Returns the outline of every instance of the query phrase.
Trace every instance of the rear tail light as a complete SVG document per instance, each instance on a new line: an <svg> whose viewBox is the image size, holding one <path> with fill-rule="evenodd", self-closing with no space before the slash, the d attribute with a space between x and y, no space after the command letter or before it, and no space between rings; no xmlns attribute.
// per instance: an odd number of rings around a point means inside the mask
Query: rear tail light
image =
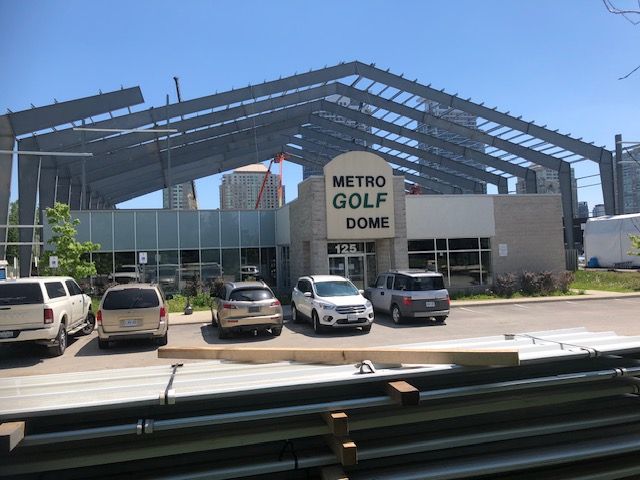
<svg viewBox="0 0 640 480"><path fill-rule="evenodd" d="M102 311L100 310L98 310L96 318L97 322L97 324L101 326L102 324Z"/></svg>
<svg viewBox="0 0 640 480"><path fill-rule="evenodd" d="M450 297L448 296L447 295L446 300L449 307L450 305Z"/></svg>
<svg viewBox="0 0 640 480"><path fill-rule="evenodd" d="M276 300L272 302L270 306L273 307L280 306L281 304L279 300Z"/></svg>
<svg viewBox="0 0 640 480"><path fill-rule="evenodd" d="M235 305L231 304L226 303L228 304L223 304L223 308L226 309L236 309L238 308Z"/></svg>
<svg viewBox="0 0 640 480"><path fill-rule="evenodd" d="M49 308L45 308L44 311L44 324L49 324L53 323L54 319L54 317L53 310Z"/></svg>
<svg viewBox="0 0 640 480"><path fill-rule="evenodd" d="M403 304L406 305L411 305L412 303L412 298L408 297L403 297Z"/></svg>
<svg viewBox="0 0 640 480"><path fill-rule="evenodd" d="M161 320L166 317L166 309L163 305L160 309L160 318Z"/></svg>

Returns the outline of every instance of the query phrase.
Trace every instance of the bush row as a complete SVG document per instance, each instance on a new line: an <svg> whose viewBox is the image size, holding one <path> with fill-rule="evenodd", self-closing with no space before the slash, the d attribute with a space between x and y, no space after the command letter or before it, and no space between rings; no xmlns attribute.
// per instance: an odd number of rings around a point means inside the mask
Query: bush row
<svg viewBox="0 0 640 480"><path fill-rule="evenodd" d="M494 293L499 296L508 298L513 296L517 291L527 296L539 296L548 295L554 292L568 293L570 285L574 279L574 273L569 271L557 272L534 272L524 271L519 275L512 273L503 274L497 276L494 284Z"/></svg>

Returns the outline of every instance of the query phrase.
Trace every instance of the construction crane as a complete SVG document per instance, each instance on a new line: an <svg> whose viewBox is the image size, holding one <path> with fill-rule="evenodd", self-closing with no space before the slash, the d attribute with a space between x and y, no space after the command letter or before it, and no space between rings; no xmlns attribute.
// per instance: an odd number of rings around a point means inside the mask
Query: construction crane
<svg viewBox="0 0 640 480"><path fill-rule="evenodd" d="M279 164L279 169L277 191L278 207L282 206L283 200L283 162L290 157L284 152L279 152L272 158L269 164L260 188L255 206L255 209L258 209L260 204L261 199L266 183L268 179L271 174L271 168L274 162L275 163Z"/></svg>

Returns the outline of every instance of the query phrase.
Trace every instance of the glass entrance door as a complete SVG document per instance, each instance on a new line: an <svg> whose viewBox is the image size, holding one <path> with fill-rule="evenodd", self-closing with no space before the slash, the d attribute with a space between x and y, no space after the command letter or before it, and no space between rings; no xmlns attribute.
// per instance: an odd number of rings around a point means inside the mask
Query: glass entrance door
<svg viewBox="0 0 640 480"><path fill-rule="evenodd" d="M364 255L342 255L340 256L333 256L329 258L329 275L335 275L342 276L351 280L358 289L365 289L365 268Z"/></svg>

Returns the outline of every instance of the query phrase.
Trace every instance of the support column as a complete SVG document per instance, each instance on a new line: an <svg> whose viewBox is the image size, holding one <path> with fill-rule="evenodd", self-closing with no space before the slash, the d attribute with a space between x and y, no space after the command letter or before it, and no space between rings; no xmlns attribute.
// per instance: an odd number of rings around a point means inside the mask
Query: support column
<svg viewBox="0 0 640 480"><path fill-rule="evenodd" d="M500 180L497 186L499 195L500 194L508 194L508 183L506 178L504 178Z"/></svg>
<svg viewBox="0 0 640 480"><path fill-rule="evenodd" d="M611 154L608 159L605 159L599 163L599 168L603 198L605 209L605 213L608 215L614 215L617 210L616 205L616 199L614 191L614 158Z"/></svg>
<svg viewBox="0 0 640 480"><path fill-rule="evenodd" d="M524 182L525 180L525 190L527 194L533 194L538 193L537 188L537 175L534 170L528 169L525 175Z"/></svg>
<svg viewBox="0 0 640 480"><path fill-rule="evenodd" d="M615 206L616 204L615 214L619 215L625 213L624 206L624 178L623 167L620 162L622 161L622 135L618 134L615 137L615 152L613 168L615 177L615 187L614 189L616 197Z"/></svg>
<svg viewBox="0 0 640 480"><path fill-rule="evenodd" d="M6 225L8 221L10 198L10 192L12 169L12 154L0 154L0 225ZM0 150L13 150L15 141L11 127L6 116L0 116ZM5 227L0 227L0 243L6 242L7 232ZM0 259L5 259L6 253L6 247L0 244Z"/></svg>
<svg viewBox="0 0 640 480"><path fill-rule="evenodd" d="M32 225L35 223L36 201L39 179L40 157L31 155L18 155L19 209L18 215L20 225ZM18 250L19 254L20 277L29 277L31 272L32 249L32 245L20 245ZM34 233L34 228L19 228L19 241L28 243L33 241ZM32 142L26 140L18 141L18 150L34 150Z"/></svg>
<svg viewBox="0 0 640 480"><path fill-rule="evenodd" d="M572 193L571 168L567 163L563 162L559 171L560 190L561 192L564 226L564 236L567 249L574 249L574 244L573 223L574 211L573 198Z"/></svg>
<svg viewBox="0 0 640 480"><path fill-rule="evenodd" d="M53 207L55 202L56 188L56 180L57 168L55 159L52 157L42 157L40 165L39 199L40 220L40 224L43 224L46 209Z"/></svg>
<svg viewBox="0 0 640 480"><path fill-rule="evenodd" d="M69 205L71 210L81 210L82 184L72 182L70 192Z"/></svg>

